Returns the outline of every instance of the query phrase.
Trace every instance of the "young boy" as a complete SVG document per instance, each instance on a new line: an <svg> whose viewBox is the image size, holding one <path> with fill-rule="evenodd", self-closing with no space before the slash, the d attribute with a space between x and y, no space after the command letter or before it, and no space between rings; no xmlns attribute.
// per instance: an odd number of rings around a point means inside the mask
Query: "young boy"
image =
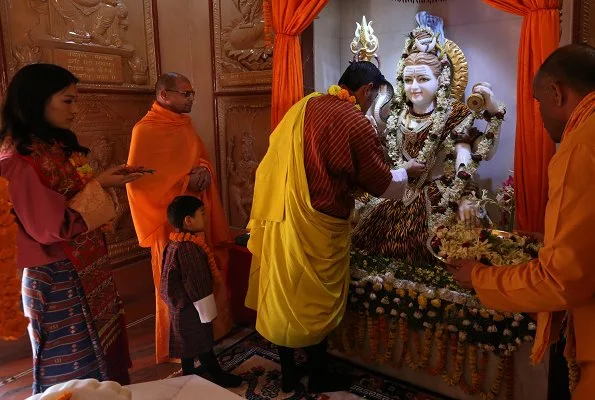
<svg viewBox="0 0 595 400"><path fill-rule="evenodd" d="M227 373L222 370L213 350L214 339L211 321L217 316L217 312L212 287L212 281L219 278L219 273L212 254L204 239L204 205L198 198L191 196L179 196L174 199L167 209L168 220L174 229L170 236L170 240L165 249L161 277L161 296L168 305L171 320L170 327L169 354L170 358L181 358L183 375L195 374L194 360L197 356L202 365L213 378L215 383L224 387L239 387L243 380L238 376Z"/></svg>

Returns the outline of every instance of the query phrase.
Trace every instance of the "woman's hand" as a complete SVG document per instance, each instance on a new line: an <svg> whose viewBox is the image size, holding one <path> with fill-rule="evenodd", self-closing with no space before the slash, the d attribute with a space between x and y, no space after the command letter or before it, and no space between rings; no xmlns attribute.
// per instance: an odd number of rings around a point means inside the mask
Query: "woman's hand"
<svg viewBox="0 0 595 400"><path fill-rule="evenodd" d="M133 173L126 175L119 173L127 165L121 165L114 167L110 168L101 173L96 179L101 185L105 189L115 187L122 187L129 183L137 180L145 175L144 173Z"/></svg>

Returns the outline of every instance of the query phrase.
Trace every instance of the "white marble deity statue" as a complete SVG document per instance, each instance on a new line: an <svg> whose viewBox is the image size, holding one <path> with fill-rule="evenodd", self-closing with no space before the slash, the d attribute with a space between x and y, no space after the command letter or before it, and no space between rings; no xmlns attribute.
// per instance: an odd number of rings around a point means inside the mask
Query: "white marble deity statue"
<svg viewBox="0 0 595 400"><path fill-rule="evenodd" d="M359 219L353 232L352 243L355 250L368 254L401 259L420 264L434 262L426 245L433 229L462 219L474 224L477 214L475 194L479 192L473 182L479 162L489 160L497 147L499 130L505 113L504 106L495 101L490 85L486 83L475 84L472 91L473 111L461 101L467 81L467 67L463 52L451 41L445 39L441 29L441 19L422 12L418 16L419 26L410 33L397 68L397 80L393 102L384 108L386 101L380 93L372 112L379 129L379 134L387 149L388 160L392 168L399 168L412 158L427 165L426 172L417 179L410 179L408 189L401 200L381 200L362 195ZM483 119L488 123L483 132L474 127L475 120Z"/></svg>

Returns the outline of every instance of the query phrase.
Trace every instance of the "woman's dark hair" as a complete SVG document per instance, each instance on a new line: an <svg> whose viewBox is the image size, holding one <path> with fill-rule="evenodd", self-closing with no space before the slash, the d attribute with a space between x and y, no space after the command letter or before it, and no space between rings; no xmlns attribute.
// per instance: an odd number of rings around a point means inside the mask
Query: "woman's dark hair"
<svg viewBox="0 0 595 400"><path fill-rule="evenodd" d="M184 226L184 219L188 216L193 216L197 210L204 206L203 202L196 197L185 195L176 197L170 204L167 209L167 215L168 221L176 230L182 230Z"/></svg>
<svg viewBox="0 0 595 400"><path fill-rule="evenodd" d="M45 118L45 108L53 95L65 89L69 86L78 83L78 78L67 70L59 66L50 64L31 64L20 69L14 76L9 84L2 112L2 126L0 130L0 141L4 139L7 135L11 136L19 154L26 155L31 153L31 145L34 137L48 144L59 143L68 155L74 151L88 154L89 149L80 145L76 136L72 131L51 126Z"/></svg>

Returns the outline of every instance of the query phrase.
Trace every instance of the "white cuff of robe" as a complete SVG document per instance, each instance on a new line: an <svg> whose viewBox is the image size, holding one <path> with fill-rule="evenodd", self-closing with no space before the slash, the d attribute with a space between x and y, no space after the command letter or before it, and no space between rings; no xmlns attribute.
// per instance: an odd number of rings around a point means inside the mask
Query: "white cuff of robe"
<svg viewBox="0 0 595 400"><path fill-rule="evenodd" d="M214 294L212 294L200 300L193 303L193 304L199 315L201 323L208 323L213 321L217 316L217 310L215 300Z"/></svg>
<svg viewBox="0 0 595 400"><path fill-rule="evenodd" d="M396 170L391 170L392 179L388 187L384 193L379 197L390 199L402 199L403 195L408 183L408 174L404 168L400 168Z"/></svg>

